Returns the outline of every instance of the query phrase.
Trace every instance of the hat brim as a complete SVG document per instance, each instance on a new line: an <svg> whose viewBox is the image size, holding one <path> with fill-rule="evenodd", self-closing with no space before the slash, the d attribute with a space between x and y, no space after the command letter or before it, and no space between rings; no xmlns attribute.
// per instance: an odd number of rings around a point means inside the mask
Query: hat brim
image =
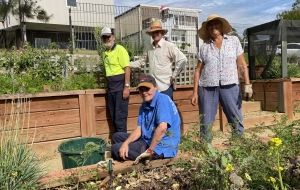
<svg viewBox="0 0 300 190"><path fill-rule="evenodd" d="M141 82L143 83L139 83L137 87L137 89L140 87L144 87L151 88L155 86L151 83L149 82Z"/></svg>
<svg viewBox="0 0 300 190"><path fill-rule="evenodd" d="M203 22L201 27L198 31L198 34L200 38L204 41L208 41L210 39L210 35L209 35L206 27L208 22L209 22L213 20L218 20L222 22L223 29L223 33L226 34L230 33L232 30L232 28L228 21L224 18L220 17L217 17L213 18L207 21Z"/></svg>
<svg viewBox="0 0 300 190"><path fill-rule="evenodd" d="M150 35L155 32L160 31L164 32L163 33L164 36L168 31L167 29L151 29L153 30L148 30L145 32L149 35Z"/></svg>
<svg viewBox="0 0 300 190"><path fill-rule="evenodd" d="M102 36L100 37L105 36L111 36L113 34L111 33L104 33L100 35Z"/></svg>

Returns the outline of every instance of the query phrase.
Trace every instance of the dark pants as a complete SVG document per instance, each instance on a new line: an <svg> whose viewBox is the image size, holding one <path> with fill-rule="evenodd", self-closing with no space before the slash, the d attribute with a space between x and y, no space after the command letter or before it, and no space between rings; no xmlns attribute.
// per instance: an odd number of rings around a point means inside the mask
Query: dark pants
<svg viewBox="0 0 300 190"><path fill-rule="evenodd" d="M123 91L118 91L116 92L108 92L108 107L113 125L115 129L115 132L127 132L127 127L128 107L128 99L124 100L123 97Z"/></svg>
<svg viewBox="0 0 300 190"><path fill-rule="evenodd" d="M129 137L129 134L127 133L122 132L118 132L113 134L112 139L113 144L111 150L112 158L116 160L123 160L119 155L119 150L124 141ZM147 150L148 146L143 140L138 140L129 144L128 159L130 160L134 160L141 154Z"/></svg>
<svg viewBox="0 0 300 190"><path fill-rule="evenodd" d="M112 139L113 144L111 150L112 157L114 160L118 160L120 161L124 160L119 156L119 150L124 141L129 137L129 134L127 133L122 132L118 132L113 134ZM146 142L140 139L136 141L129 144L128 159L131 160L135 160L138 156L146 151L149 147ZM154 151L152 158L153 160L158 159L162 159L164 158L163 154L159 155L157 155Z"/></svg>
<svg viewBox="0 0 300 190"><path fill-rule="evenodd" d="M167 90L163 91L160 92L169 96L173 101L173 93L174 89L173 91L173 85L171 85Z"/></svg>
<svg viewBox="0 0 300 190"><path fill-rule="evenodd" d="M200 120L201 118L200 125L200 134L201 138L208 142L212 142L212 137L211 130L213 122L214 122L218 107L219 101L221 105L229 123L232 128L232 134L242 135L244 131L243 122L243 117L241 109L242 99L239 85L234 84L232 85L228 85L217 87L199 87L199 104Z"/></svg>

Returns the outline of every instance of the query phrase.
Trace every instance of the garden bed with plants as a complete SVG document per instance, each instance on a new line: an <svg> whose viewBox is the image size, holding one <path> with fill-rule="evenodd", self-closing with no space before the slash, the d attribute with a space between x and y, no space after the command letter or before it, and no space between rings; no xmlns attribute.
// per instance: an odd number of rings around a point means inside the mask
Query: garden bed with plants
<svg viewBox="0 0 300 190"><path fill-rule="evenodd" d="M300 152L299 148L300 142L300 121L296 121L288 123L284 119L274 126L253 131L247 131L243 138L232 138L228 140L228 144L224 150L220 150L209 145L198 142L198 130L188 132L182 139L180 148L182 153L190 155L189 159L183 158L171 165L166 165L152 169L135 169L126 173L115 174L112 179L108 178L101 180L93 180L81 183L77 182L72 184L59 187L52 189L119 189L158 189L185 189L216 189L220 190L239 189L276 189L274 190L296 189L300 189ZM269 131L267 136L260 136L264 130Z"/></svg>
<svg viewBox="0 0 300 190"><path fill-rule="evenodd" d="M122 173L114 173L111 181L110 178L92 178L88 181L82 182L74 180L70 180L68 185L52 188L53 189L119 189L218 189L222 190L231 189L276 189L280 190L300 188L300 121L288 122L284 119L272 127L256 129L253 131L247 131L243 138L230 138L224 150L217 149L210 145L199 142L197 129L190 131L182 137L182 142L179 149L182 153L190 155L188 159L181 159L171 165L165 164L161 167L151 168L135 169ZM12 140L4 141L1 136L0 183L0 189L7 189L39 189L38 178L44 175L43 170L38 166L40 161L35 160L29 148L22 145L13 144ZM263 134L264 130L272 131L263 138L259 135ZM10 160L19 160L17 164ZM22 161L25 157L27 161Z"/></svg>

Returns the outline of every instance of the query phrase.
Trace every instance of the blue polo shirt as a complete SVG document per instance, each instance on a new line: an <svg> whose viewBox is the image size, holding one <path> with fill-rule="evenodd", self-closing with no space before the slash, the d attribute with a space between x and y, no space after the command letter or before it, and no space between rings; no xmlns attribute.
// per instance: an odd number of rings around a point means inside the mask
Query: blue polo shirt
<svg viewBox="0 0 300 190"><path fill-rule="evenodd" d="M153 151L159 155L163 154L165 158L175 157L178 150L178 146L180 142L180 123L181 123L177 108L174 103L170 98L170 97L157 91L153 98L151 102L144 102L141 107L139 113L138 120L138 124L141 128L141 139L143 140L150 146L153 137L156 129L161 122L164 122L168 124L168 128L166 133L161 140L157 145Z"/></svg>

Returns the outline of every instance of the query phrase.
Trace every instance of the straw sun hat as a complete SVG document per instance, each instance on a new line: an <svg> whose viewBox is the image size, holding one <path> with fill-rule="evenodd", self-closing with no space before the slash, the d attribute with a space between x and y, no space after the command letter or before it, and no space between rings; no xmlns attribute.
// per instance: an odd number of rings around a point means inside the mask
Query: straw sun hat
<svg viewBox="0 0 300 190"><path fill-rule="evenodd" d="M154 32L158 31L162 31L164 36L168 31L167 29L163 29L162 26L161 21L159 20L152 20L150 24L150 26L148 30L145 32L149 35L150 35Z"/></svg>
<svg viewBox="0 0 300 190"><path fill-rule="evenodd" d="M210 38L210 36L208 32L206 27L208 22L213 20L217 20L221 21L223 28L223 33L226 34L230 33L232 30L232 28L228 21L224 18L223 18L216 14L211 14L213 15L209 15L206 21L203 22L201 27L198 31L198 34L201 39L205 41L208 41Z"/></svg>

